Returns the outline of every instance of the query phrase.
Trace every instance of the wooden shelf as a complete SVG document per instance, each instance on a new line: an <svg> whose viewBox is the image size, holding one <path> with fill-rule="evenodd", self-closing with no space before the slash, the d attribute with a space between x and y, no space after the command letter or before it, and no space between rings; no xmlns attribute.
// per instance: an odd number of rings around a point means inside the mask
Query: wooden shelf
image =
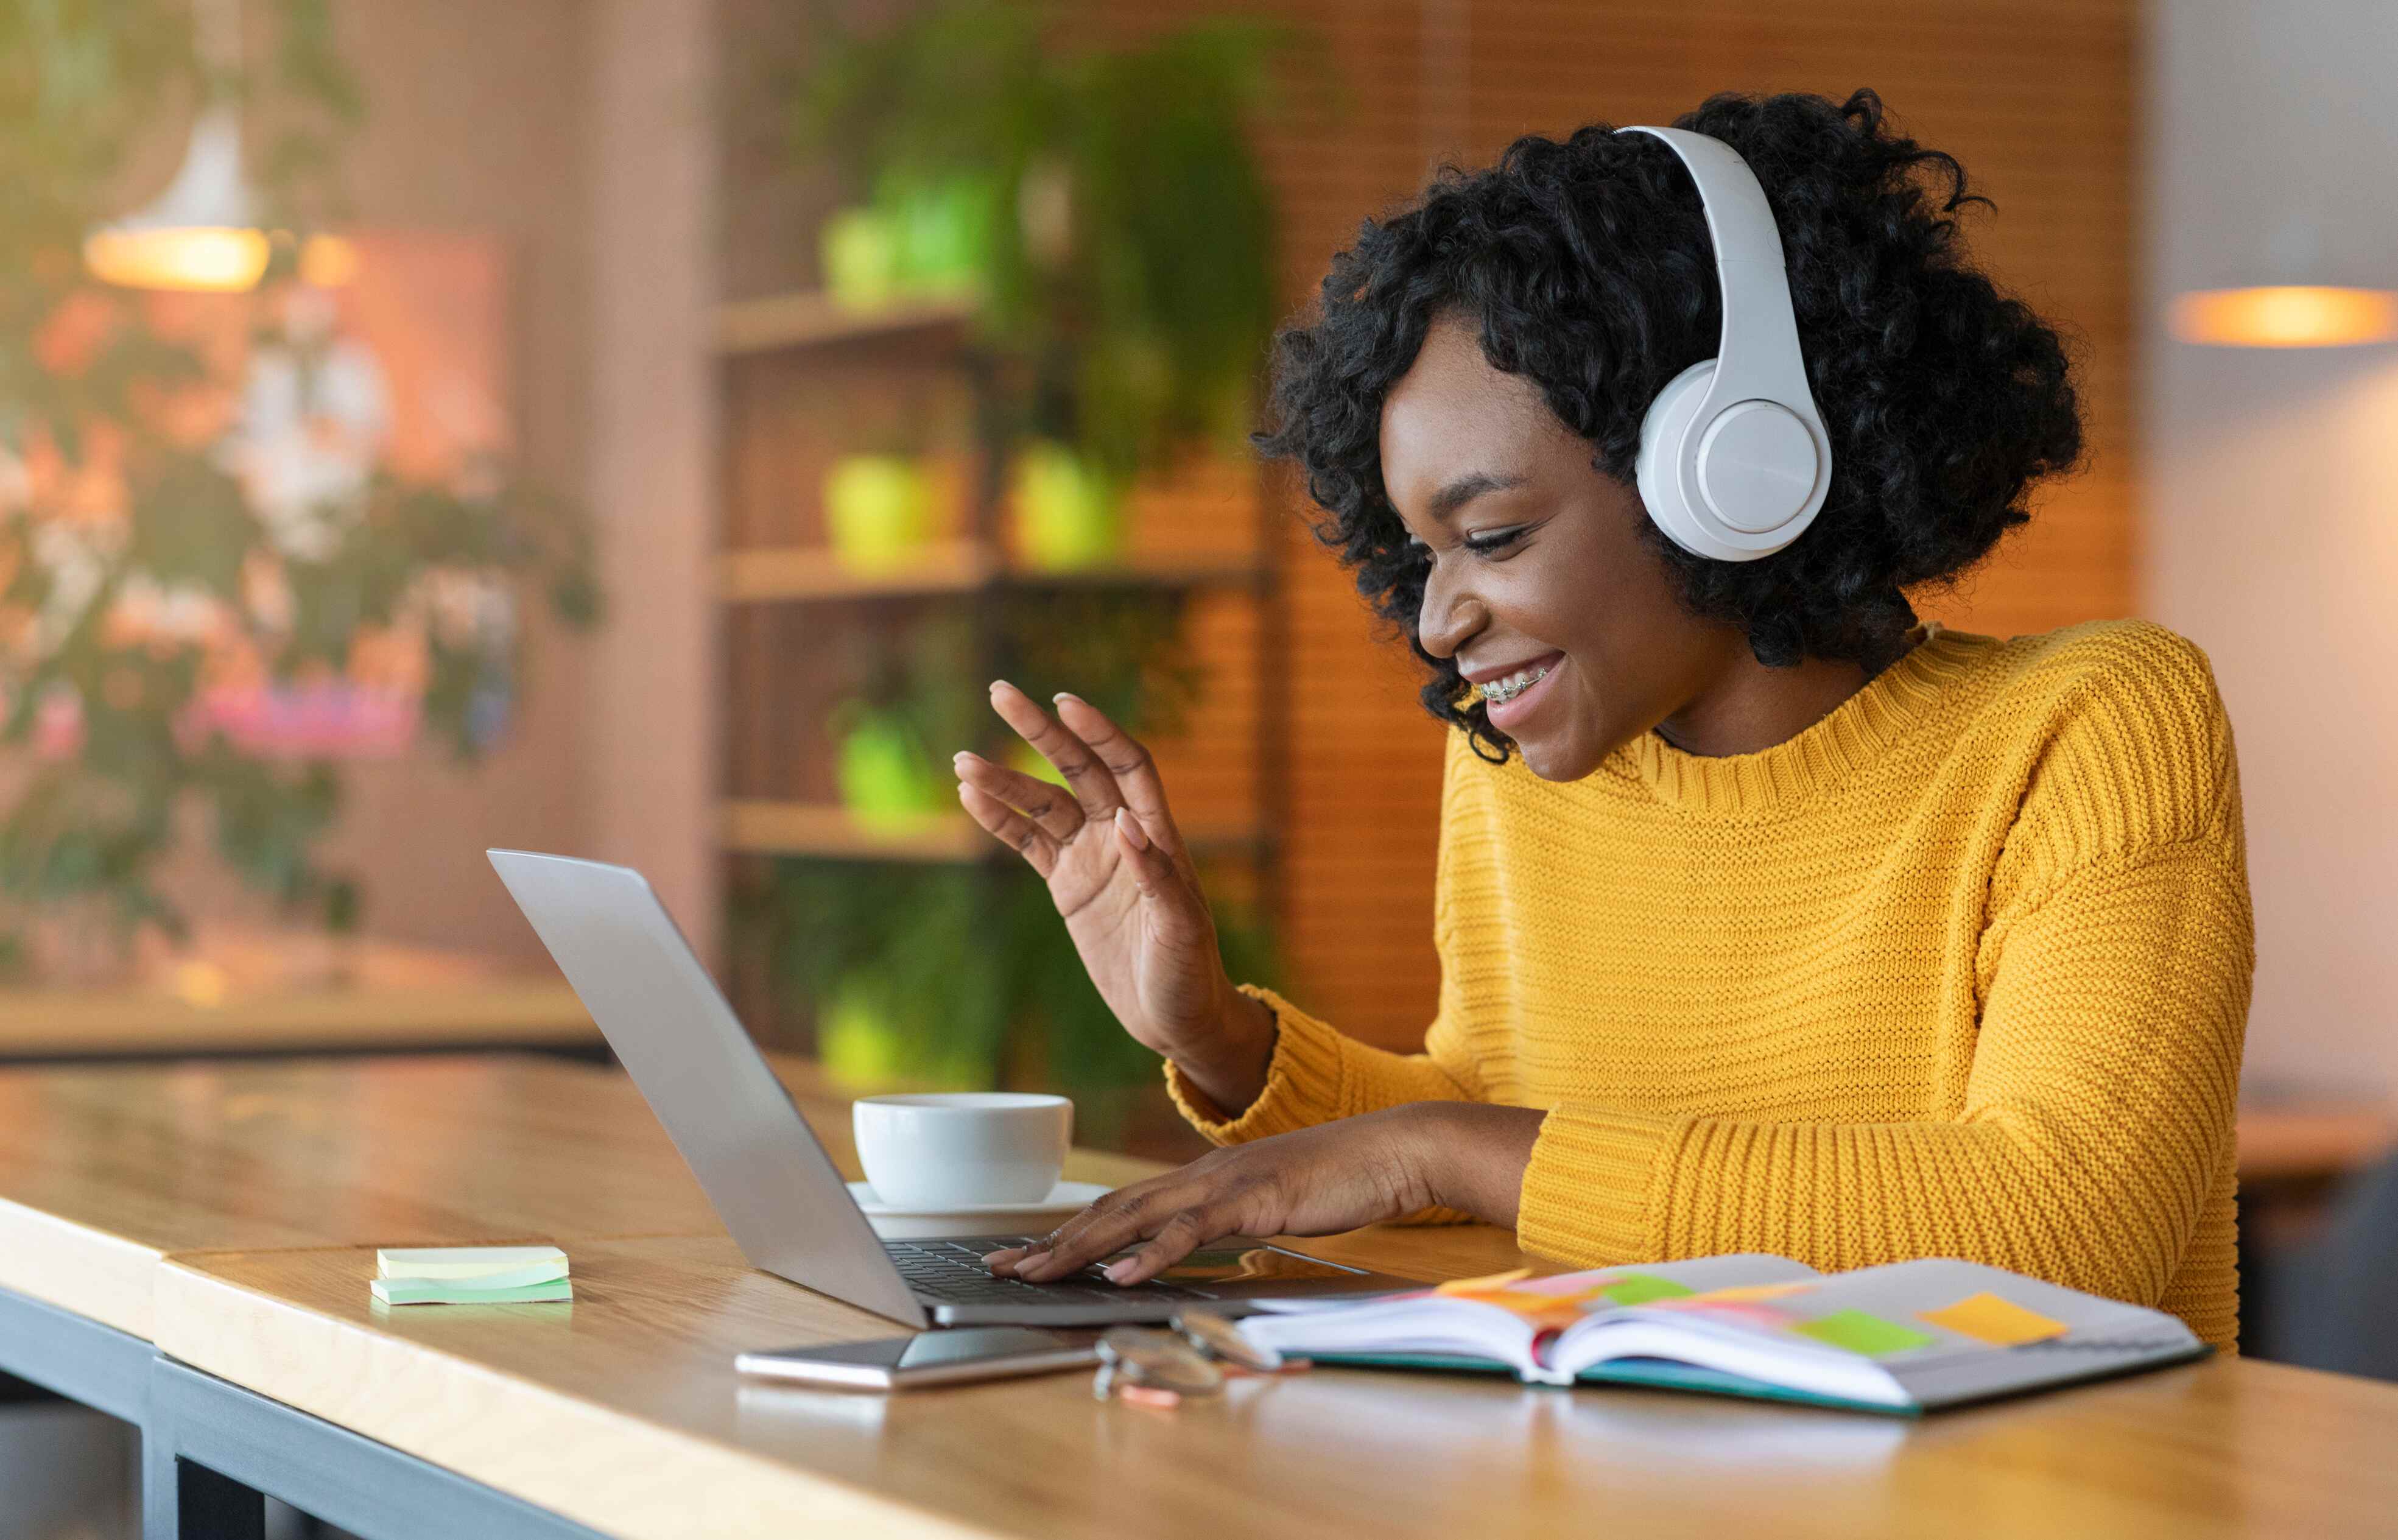
<svg viewBox="0 0 2398 1540"><path fill-rule="evenodd" d="M818 547L766 547L726 552L721 561L720 588L727 601L802 601L971 591L990 582L999 568L993 553L978 543L963 540L931 542L903 567L881 570L854 567L838 559L829 548Z"/></svg>
<svg viewBox="0 0 2398 1540"><path fill-rule="evenodd" d="M904 299L869 311L838 304L826 290L807 290L729 303L717 306L714 328L717 351L722 355L741 355L790 347L818 346L963 324L975 314L974 302L961 299Z"/></svg>
<svg viewBox="0 0 2398 1540"><path fill-rule="evenodd" d="M863 823L846 808L836 805L762 800L732 800L723 805L722 837L727 849L748 854L791 854L940 862L968 861L986 855L995 843L962 813L925 814L921 821L895 828Z"/></svg>
<svg viewBox="0 0 2398 1540"><path fill-rule="evenodd" d="M816 856L826 858L964 863L1007 854L1006 848L963 813L933 813L902 827L885 828L863 824L848 809L837 805L770 800L732 800L723 805L721 823L725 849L741 854ZM1265 843L1260 831L1247 827L1198 825L1184 828L1184 837L1194 852L1255 851Z"/></svg>
<svg viewBox="0 0 2398 1540"><path fill-rule="evenodd" d="M1254 559L1241 556L1215 558L1136 553L1115 562L1085 568L1048 570L1011 567L988 545L967 540L933 542L902 567L886 570L859 569L843 563L827 547L771 547L728 552L721 560L720 588L729 602L816 601L966 592L997 586L1055 588L1152 587L1166 588L1257 586L1267 580L1266 569Z"/></svg>

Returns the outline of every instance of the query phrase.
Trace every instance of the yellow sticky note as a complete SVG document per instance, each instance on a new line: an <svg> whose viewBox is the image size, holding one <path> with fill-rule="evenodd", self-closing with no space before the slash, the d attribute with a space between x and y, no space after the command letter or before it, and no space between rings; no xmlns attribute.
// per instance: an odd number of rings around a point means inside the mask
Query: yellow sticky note
<svg viewBox="0 0 2398 1540"><path fill-rule="evenodd" d="M2013 1346L2045 1341L2067 1334L2069 1327L1987 1291L1976 1293L1942 1309L1917 1313L1922 1320L1995 1346Z"/></svg>
<svg viewBox="0 0 2398 1540"><path fill-rule="evenodd" d="M1435 1293L1440 1296L1470 1296L1504 1290L1506 1286L1530 1277L1531 1268L1524 1267L1506 1272L1475 1277L1448 1280L1436 1286Z"/></svg>

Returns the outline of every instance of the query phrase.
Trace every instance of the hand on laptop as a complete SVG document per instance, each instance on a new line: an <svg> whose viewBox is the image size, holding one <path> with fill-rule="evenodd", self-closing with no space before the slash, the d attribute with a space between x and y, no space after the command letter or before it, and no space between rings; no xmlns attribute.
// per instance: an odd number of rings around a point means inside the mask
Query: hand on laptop
<svg viewBox="0 0 2398 1540"><path fill-rule="evenodd" d="M1276 1030L1270 1010L1236 991L1221 966L1213 920L1149 751L1095 708L1071 694L1058 695L1055 717L1013 684L996 681L990 689L993 710L1065 777L1065 789L963 751L954 757L962 804L985 829L1017 850L1044 881L1098 993L1134 1038L1170 1059L1228 1114L1238 1114L1263 1088Z"/></svg>
<svg viewBox="0 0 2398 1540"><path fill-rule="evenodd" d="M1227 1236L1325 1235L1404 1217L1435 1207L1460 1209L1490 1223L1513 1227L1523 1171L1544 1114L1541 1110L1471 1102L1419 1102L1217 1150L1175 1171L1110 1193L1030 1248L996 1251L984 1259L994 1274L1036 1282L1055 1281L1120 1251L1139 1249L1108 1267L1108 1277L1119 1284L1145 1283L1205 1244Z"/></svg>

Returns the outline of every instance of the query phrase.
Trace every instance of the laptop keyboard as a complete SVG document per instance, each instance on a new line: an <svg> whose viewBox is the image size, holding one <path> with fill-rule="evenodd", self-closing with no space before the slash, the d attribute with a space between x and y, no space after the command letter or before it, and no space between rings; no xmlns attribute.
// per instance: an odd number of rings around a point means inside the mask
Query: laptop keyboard
<svg viewBox="0 0 2398 1540"><path fill-rule="evenodd" d="M914 1294L948 1304L1017 1304L1039 1301L1153 1299L1208 1299L1214 1295L1179 1286L1156 1282L1124 1287L1107 1281L1097 1263L1082 1273L1045 1284L993 1276L980 1259L992 1250L1031 1244L1033 1236L1004 1236L950 1240L884 1240L883 1247Z"/></svg>

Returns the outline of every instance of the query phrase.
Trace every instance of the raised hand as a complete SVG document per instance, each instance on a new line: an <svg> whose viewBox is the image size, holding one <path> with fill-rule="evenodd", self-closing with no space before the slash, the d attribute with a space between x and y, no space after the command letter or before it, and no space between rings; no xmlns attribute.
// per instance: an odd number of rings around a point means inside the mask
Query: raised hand
<svg viewBox="0 0 2398 1540"><path fill-rule="evenodd" d="M1177 1060L1229 1113L1247 1104L1262 1085L1273 1031L1270 1014L1233 989L1221 966L1214 924L1150 752L1097 709L1070 693L1059 695L1055 717L1014 685L1000 681L990 688L993 710L1061 773L1064 788L962 751L954 759L962 804L982 827L1013 847L1042 876L1097 989L1128 1032L1144 1045Z"/></svg>

